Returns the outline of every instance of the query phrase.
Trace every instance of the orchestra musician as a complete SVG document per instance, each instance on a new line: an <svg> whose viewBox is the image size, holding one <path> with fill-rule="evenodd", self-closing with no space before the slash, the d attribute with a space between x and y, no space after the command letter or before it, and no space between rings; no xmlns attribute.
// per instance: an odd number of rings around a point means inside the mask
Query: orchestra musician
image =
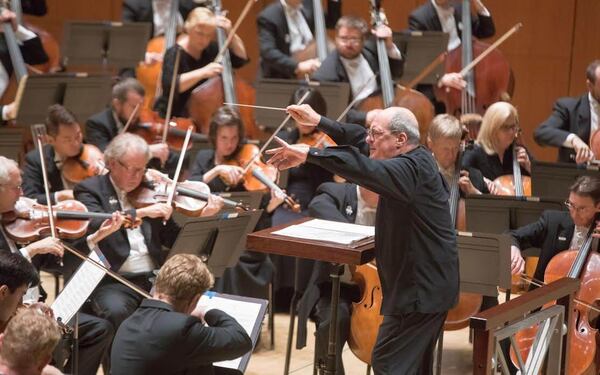
<svg viewBox="0 0 600 375"><path fill-rule="evenodd" d="M8 324L4 333L0 334L0 373L8 375L19 374L38 375L63 374L57 369L48 365L52 357L53 351L60 339L60 332L56 323L51 317L33 309L22 309L15 314Z"/></svg>
<svg viewBox="0 0 600 375"><path fill-rule="evenodd" d="M351 88L351 95L350 100L366 98L379 89L378 79L373 78L379 74L379 67L376 46L372 39L367 39L369 28L366 22L361 18L354 16L343 16L336 23L335 49L328 55L312 78L317 81L348 82ZM387 25L382 25L372 32L378 38L384 38L386 45L392 76L397 79L402 73L403 63L400 51L393 42L391 29ZM348 112L347 122L369 125L378 110L373 110L366 113L352 109Z"/></svg>
<svg viewBox="0 0 600 375"><path fill-rule="evenodd" d="M79 313L79 368L81 374L96 374L97 369L113 337L114 331L112 326L107 320L84 313ZM31 262L38 268L52 267L56 262L55 257L63 257L63 248L59 239L47 237L31 243L26 246L21 246L15 243L6 233L5 229L0 225L0 254L8 252L18 253ZM21 174L16 161L0 156L0 213L6 213L14 210L16 203L21 195ZM88 236L86 243L88 247L87 251L94 248L97 243L120 227L123 219L120 215L114 214L114 220L105 220L98 230ZM32 295L38 294L36 288L32 291Z"/></svg>
<svg viewBox="0 0 600 375"><path fill-rule="evenodd" d="M172 116L181 117L188 117L187 102L193 90L208 79L222 73L222 66L214 61L219 51L218 45L215 39L217 27L222 27L228 34L231 29L232 25L230 20L223 16L215 16L209 9L200 7L190 12L184 25L185 34L176 44L165 52L162 74L162 96L157 99L154 107L164 119L166 113L177 51L181 51L176 82L175 94L172 105ZM232 40L229 50L233 68L238 68L248 63L248 57L242 39L236 34Z"/></svg>
<svg viewBox="0 0 600 375"><path fill-rule="evenodd" d="M370 158L360 153L360 149L352 146L317 149L300 144L289 145L279 139L281 147L267 152L273 155L269 162L281 169L292 167L307 162L319 165L380 195L376 218L375 256L377 261L383 296L381 313L384 317L373 352L372 363L375 373L399 373L432 372L434 346L441 330L448 310L456 304L459 290L458 259L455 234L451 224L448 202L448 190L430 152L419 145L419 128L415 116L405 108L391 107L378 113L368 131L366 140L370 150ZM287 107L295 120L302 124L312 126L333 121L322 117L305 105Z"/></svg>
<svg viewBox="0 0 600 375"><path fill-rule="evenodd" d="M260 51L260 71L259 76L266 78L276 78L291 79L313 73L320 67L320 61L316 58L310 58L300 61L293 54L304 51L315 39L314 35L315 29L313 0L275 0L260 12L256 20L258 31ZM325 21L327 28L333 28L341 14L342 0L328 0Z"/></svg>
<svg viewBox="0 0 600 375"><path fill-rule="evenodd" d="M45 122L47 133L48 144L43 146L44 161L46 168L52 204L62 200L73 199L73 183L66 180L61 171L65 159L79 155L83 147L82 134L81 128L73 113L61 105L56 104L48 107L48 114ZM42 167L38 151L34 149L26 155L23 171L23 192L26 197L36 199L38 203L47 204L46 199L42 171Z"/></svg>
<svg viewBox="0 0 600 375"><path fill-rule="evenodd" d="M227 106L222 106L213 114L209 127L209 139L213 148L200 150L197 154L191 169L189 180L202 181L208 185L212 192L239 191L244 191L243 180L243 166L239 162L242 150L245 145L245 131L238 112ZM222 277L216 281L215 290L225 293L259 297L267 297L267 286L272 279L273 271L273 265L267 255L260 253L247 251L242 254L238 263L234 268L227 269ZM283 200L277 193L263 194L261 206L265 211L259 220L255 230L271 227L271 213L280 205Z"/></svg>
<svg viewBox="0 0 600 375"><path fill-rule="evenodd" d="M199 257L189 254L177 254L167 260L158 273L152 298L143 300L137 310L121 324L116 334L112 349L112 375L176 374L213 374L213 362L234 359L243 355L252 349L252 342L243 327L234 319L226 313L215 308L209 309L204 302L199 302L203 294L213 286L214 277Z"/></svg>
<svg viewBox="0 0 600 375"><path fill-rule="evenodd" d="M565 163L582 163L600 157L600 155L594 155L590 147L592 137L599 127L600 107L600 60L595 60L588 65L586 72L586 84L589 92L577 98L566 97L558 99L555 103L551 115L534 131L534 138L538 145L559 147L558 161Z"/></svg>
<svg viewBox="0 0 600 375"><path fill-rule="evenodd" d="M498 186L492 182L500 175L513 175L513 147L517 147L517 158L523 175L529 176L531 172L531 157L524 146L515 146L515 140L519 130L518 112L514 106L506 102L498 102L487 108L483 117L480 131L473 147L465 151L463 159L463 168L476 169L480 171L483 176L490 193L494 194L498 193Z"/></svg>
<svg viewBox="0 0 600 375"><path fill-rule="evenodd" d="M130 118L131 118L130 128L134 128L140 121L140 110L134 113L136 106L142 106L145 93L144 87L135 78L126 78L114 85L112 89L112 94L111 105L103 111L93 115L87 120L85 125L86 133L86 142L94 145L103 151L113 138L117 136L124 128ZM164 168L170 171L175 169L177 162L178 154L170 151L168 145L164 143L149 144L151 155L151 166L161 170L160 166L164 164Z"/></svg>

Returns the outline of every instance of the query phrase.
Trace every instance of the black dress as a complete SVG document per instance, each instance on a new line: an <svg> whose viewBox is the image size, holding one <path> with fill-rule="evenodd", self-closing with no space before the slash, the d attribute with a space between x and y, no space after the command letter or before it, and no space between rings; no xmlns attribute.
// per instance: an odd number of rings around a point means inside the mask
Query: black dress
<svg viewBox="0 0 600 375"><path fill-rule="evenodd" d="M216 42L211 42L203 51L199 59L196 59L177 44L166 51L164 57L161 81L162 87L162 95L157 100L153 108L159 112L160 116L164 117L166 113L171 84L175 63L177 50L181 51L175 92L173 100L172 116L179 117L188 117L187 103L191 95L192 91L207 80L202 80L196 83L194 86L183 92L179 92L179 81L181 74L189 72L203 67L212 62L220 51ZM249 60L244 59L237 56L230 50L231 63L233 68L238 68L246 64Z"/></svg>
<svg viewBox="0 0 600 375"><path fill-rule="evenodd" d="M268 294L268 286L273 278L274 266L267 254L249 251L244 251L235 267L226 269L222 277L218 278L215 282L214 290L223 293L260 298L267 298ZM201 181L204 174L215 167L215 152L212 148L199 151L192 166L190 180ZM244 191L243 185L239 185L228 189L228 186L222 181L220 177L216 177L208 183L212 193L227 191ZM256 226L255 230L265 229L271 226L271 217L264 211ZM265 194L261 203L261 207L265 207L269 200L269 196Z"/></svg>
<svg viewBox="0 0 600 375"><path fill-rule="evenodd" d="M501 163L498 154L488 155L480 145L476 144L471 148L466 150L463 156L462 164L463 168L467 169L471 168L478 169L484 177L493 180L502 175L513 174L513 166L512 168L513 158L512 145L505 150ZM521 173L528 176L531 174L521 166ZM528 153L530 160L532 160L532 156Z"/></svg>

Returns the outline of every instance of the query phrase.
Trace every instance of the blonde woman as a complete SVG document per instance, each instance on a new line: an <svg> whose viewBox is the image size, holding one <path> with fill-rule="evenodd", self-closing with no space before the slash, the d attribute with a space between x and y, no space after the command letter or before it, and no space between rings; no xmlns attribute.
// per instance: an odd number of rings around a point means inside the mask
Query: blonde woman
<svg viewBox="0 0 600 375"><path fill-rule="evenodd" d="M463 168L477 168L484 177L492 194L496 191L495 186L489 182L502 175L513 173L512 167L513 159L513 143L519 131L518 113L515 107L505 102L497 102L489 107L483 117L481 127L477 139L473 148L465 152L463 159ZM525 147L517 146L517 159L520 165L522 174L530 176L531 168L531 158Z"/></svg>
<svg viewBox="0 0 600 375"><path fill-rule="evenodd" d="M200 7L194 9L188 16L184 25L185 34L179 38L177 44L166 51L163 62L162 81L162 96L158 98L155 107L161 116L165 117L177 51L181 50L176 83L176 88L173 102L172 115L180 117L189 117L186 105L193 89L208 79L220 74L222 70L222 65L213 62L219 51L218 45L216 41L216 27L222 27L227 34L231 29L232 25L230 20L223 16L216 16L207 8ZM230 53L232 68L239 68L248 62L246 50L240 37L235 35L230 45Z"/></svg>

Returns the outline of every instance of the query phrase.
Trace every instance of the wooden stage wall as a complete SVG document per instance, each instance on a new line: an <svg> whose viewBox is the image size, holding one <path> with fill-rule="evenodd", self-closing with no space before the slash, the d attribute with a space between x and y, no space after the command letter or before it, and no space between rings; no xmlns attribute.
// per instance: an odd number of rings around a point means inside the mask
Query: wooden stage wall
<svg viewBox="0 0 600 375"><path fill-rule="evenodd" d="M554 160L556 155L552 149L538 147L531 138L534 128L549 115L554 101L560 96L579 95L585 91L585 68L590 61L600 57L600 25L597 21L597 16L600 12L600 0L482 0L494 16L498 37L519 21L525 26L501 47L512 66L516 80L514 103L519 109L521 124L524 130L524 140L537 159ZM32 23L44 27L62 41L62 25L65 20L120 20L122 0L47 0L49 12L44 18L27 17ZM257 13L273 0L258 0L240 31L251 57L251 63L240 71L241 76L250 81L255 80L258 61L258 43L255 20ZM391 28L398 31L407 27L407 18L410 10L429 0L383 0L383 5L386 9ZM368 17L368 0L343 0L343 13ZM241 0L222 0L224 8L229 10L231 19L237 18L245 2Z"/></svg>

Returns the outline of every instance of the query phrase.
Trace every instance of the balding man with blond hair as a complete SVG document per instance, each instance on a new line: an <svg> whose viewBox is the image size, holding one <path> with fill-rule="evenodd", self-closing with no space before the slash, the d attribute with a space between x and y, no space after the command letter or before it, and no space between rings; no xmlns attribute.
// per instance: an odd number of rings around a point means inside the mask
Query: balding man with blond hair
<svg viewBox="0 0 600 375"><path fill-rule="evenodd" d="M455 234L451 222L448 203L449 191L430 152L419 144L420 135L418 123L413 113L404 108L391 107L377 113L369 129L362 131L366 138L358 148L351 145L318 149L303 145L288 145L279 140L281 147L269 152L274 155L269 162L281 169L290 168L305 162L316 164L380 195L376 216L375 252L383 296L381 313L384 317L372 356L372 364L376 374L432 374L434 347L448 311L457 301L459 286L458 259ZM307 105L291 105L287 110L299 124L332 129L343 126L320 116ZM368 146L371 158L363 154L365 141Z"/></svg>

